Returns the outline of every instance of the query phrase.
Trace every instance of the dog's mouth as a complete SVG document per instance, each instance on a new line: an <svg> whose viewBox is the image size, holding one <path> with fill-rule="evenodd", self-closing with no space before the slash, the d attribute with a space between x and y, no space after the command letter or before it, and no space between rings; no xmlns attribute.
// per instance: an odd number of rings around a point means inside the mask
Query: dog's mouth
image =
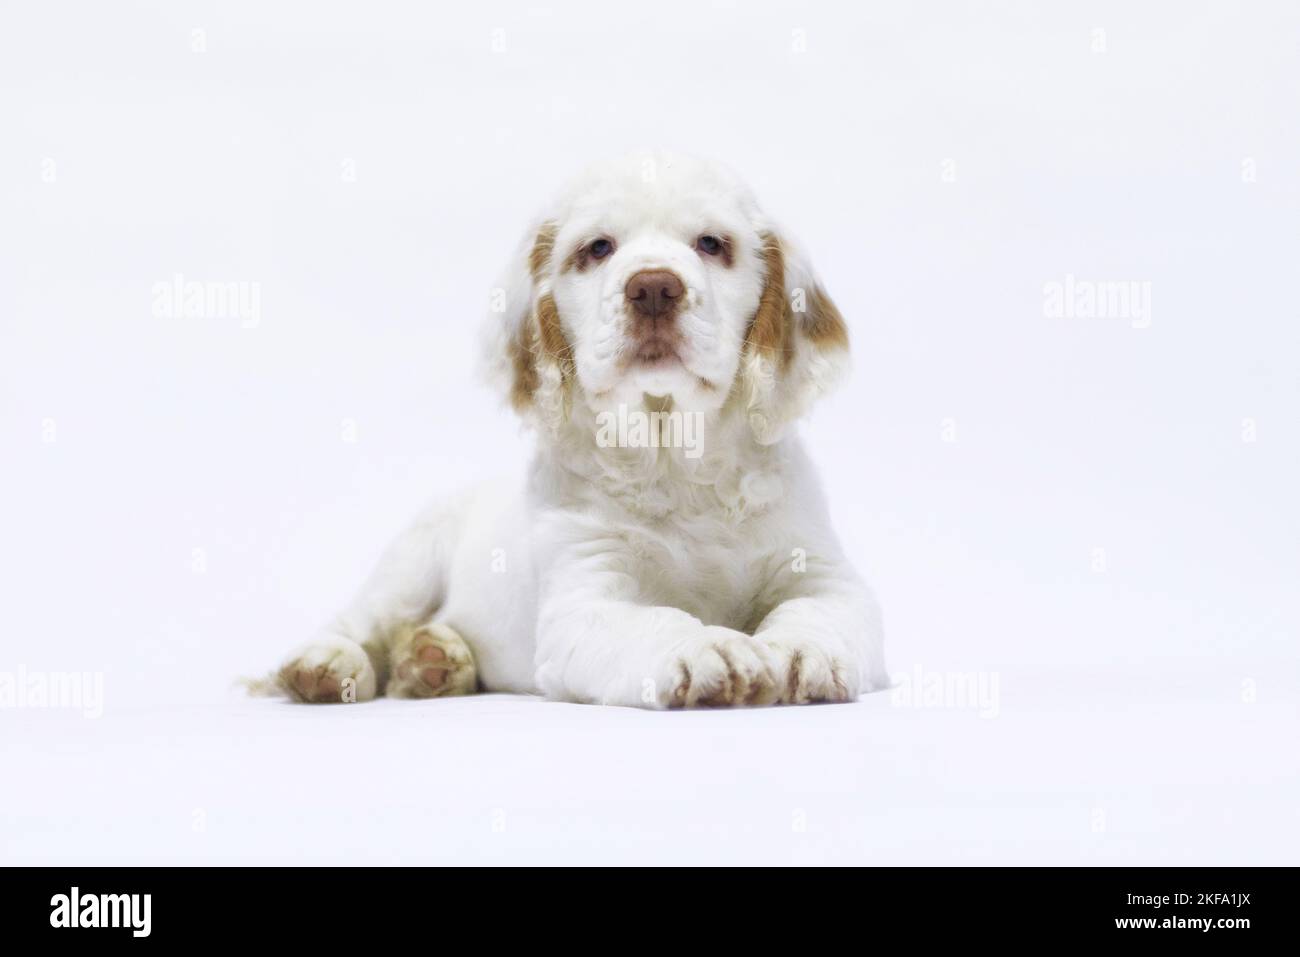
<svg viewBox="0 0 1300 957"><path fill-rule="evenodd" d="M677 351L671 343L661 338L651 338L639 344L632 355L630 364L635 368L650 369L661 368L681 364L681 358Z"/></svg>

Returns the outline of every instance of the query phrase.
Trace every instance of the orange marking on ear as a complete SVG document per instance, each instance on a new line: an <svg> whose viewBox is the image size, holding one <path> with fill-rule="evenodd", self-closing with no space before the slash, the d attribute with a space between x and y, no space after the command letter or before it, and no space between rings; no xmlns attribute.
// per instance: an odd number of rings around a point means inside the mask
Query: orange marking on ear
<svg viewBox="0 0 1300 957"><path fill-rule="evenodd" d="M543 353L559 365L563 379L567 383L572 379L574 372L573 350L564 335L558 311L553 296L548 293L538 300L536 312L538 330Z"/></svg>
<svg viewBox="0 0 1300 957"><path fill-rule="evenodd" d="M540 228L529 255L529 267L534 283L539 282L545 272L549 268L557 231L556 223L546 221Z"/></svg>
<svg viewBox="0 0 1300 957"><path fill-rule="evenodd" d="M760 255L765 267L764 285L757 310L750 324L746 339L748 346L769 356L780 355L782 366L788 365L793 356L793 342L790 310L785 293L785 262L779 240L771 233L764 233Z"/></svg>
<svg viewBox="0 0 1300 957"><path fill-rule="evenodd" d="M508 345L513 371L513 379L510 398L512 405L516 410L521 411L529 406L540 383L537 361L539 347L537 327L531 315L526 317L516 336L512 337ZM534 287L540 282L550 266L557 229L554 222L546 222L541 225L528 256L528 264Z"/></svg>

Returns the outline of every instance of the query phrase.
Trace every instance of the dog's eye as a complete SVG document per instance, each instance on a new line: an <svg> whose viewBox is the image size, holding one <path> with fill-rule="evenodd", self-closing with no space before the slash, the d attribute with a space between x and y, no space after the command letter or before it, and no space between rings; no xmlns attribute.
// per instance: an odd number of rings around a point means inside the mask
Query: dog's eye
<svg viewBox="0 0 1300 957"><path fill-rule="evenodd" d="M715 256L720 254L724 248L724 242L718 237L710 234L706 234L699 237L697 241L697 247L701 253L711 256Z"/></svg>
<svg viewBox="0 0 1300 957"><path fill-rule="evenodd" d="M613 242L604 238L596 240L589 245L589 252L592 257L597 260L605 258L614 251L614 246Z"/></svg>

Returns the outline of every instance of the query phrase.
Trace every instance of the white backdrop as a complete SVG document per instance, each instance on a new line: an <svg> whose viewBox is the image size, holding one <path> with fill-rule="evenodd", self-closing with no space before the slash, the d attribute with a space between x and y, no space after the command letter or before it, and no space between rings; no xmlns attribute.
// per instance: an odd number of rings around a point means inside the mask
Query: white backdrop
<svg viewBox="0 0 1300 957"><path fill-rule="evenodd" d="M900 4L694 2L653 4L10 3L0 15L0 468L0 673L102 673L103 717L15 703L0 711L6 767L25 767L0 800L0 846L11 860L746 860L1295 863L1300 785L1297 772L1300 313L1294 281L1300 256L1300 8L1279 3ZM856 373L805 428L848 548L875 584L885 610L890 669L903 680L976 676L997 691L995 708L876 695L840 709L665 717L500 698L312 710L243 700L228 690L234 676L266 670L347 599L387 539L430 497L519 465L526 439L474 376L475 332L504 259L546 194L589 159L646 146L691 150L728 161L805 244L852 328ZM1119 318L1053 314L1050 284L1133 283L1149 307ZM256 312L205 316L157 308L155 287L180 277L256 294ZM454 840L429 832L432 806L459 822ZM321 793L341 761L358 787Z"/></svg>

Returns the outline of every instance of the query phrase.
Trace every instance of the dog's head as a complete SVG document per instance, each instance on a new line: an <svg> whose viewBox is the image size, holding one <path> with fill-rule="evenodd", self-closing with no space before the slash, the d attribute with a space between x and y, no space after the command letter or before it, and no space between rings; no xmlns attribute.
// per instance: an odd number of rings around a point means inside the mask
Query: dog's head
<svg viewBox="0 0 1300 957"><path fill-rule="evenodd" d="M674 408L713 414L734 408L747 416L758 442L771 443L836 377L847 358L847 330L837 309L817 282L805 257L763 215L749 191L726 168L694 158L656 154L631 157L593 167L566 191L528 233L502 286L494 291L489 341L490 358L516 409L554 429L561 428L578 402L595 412L670 399Z"/></svg>

